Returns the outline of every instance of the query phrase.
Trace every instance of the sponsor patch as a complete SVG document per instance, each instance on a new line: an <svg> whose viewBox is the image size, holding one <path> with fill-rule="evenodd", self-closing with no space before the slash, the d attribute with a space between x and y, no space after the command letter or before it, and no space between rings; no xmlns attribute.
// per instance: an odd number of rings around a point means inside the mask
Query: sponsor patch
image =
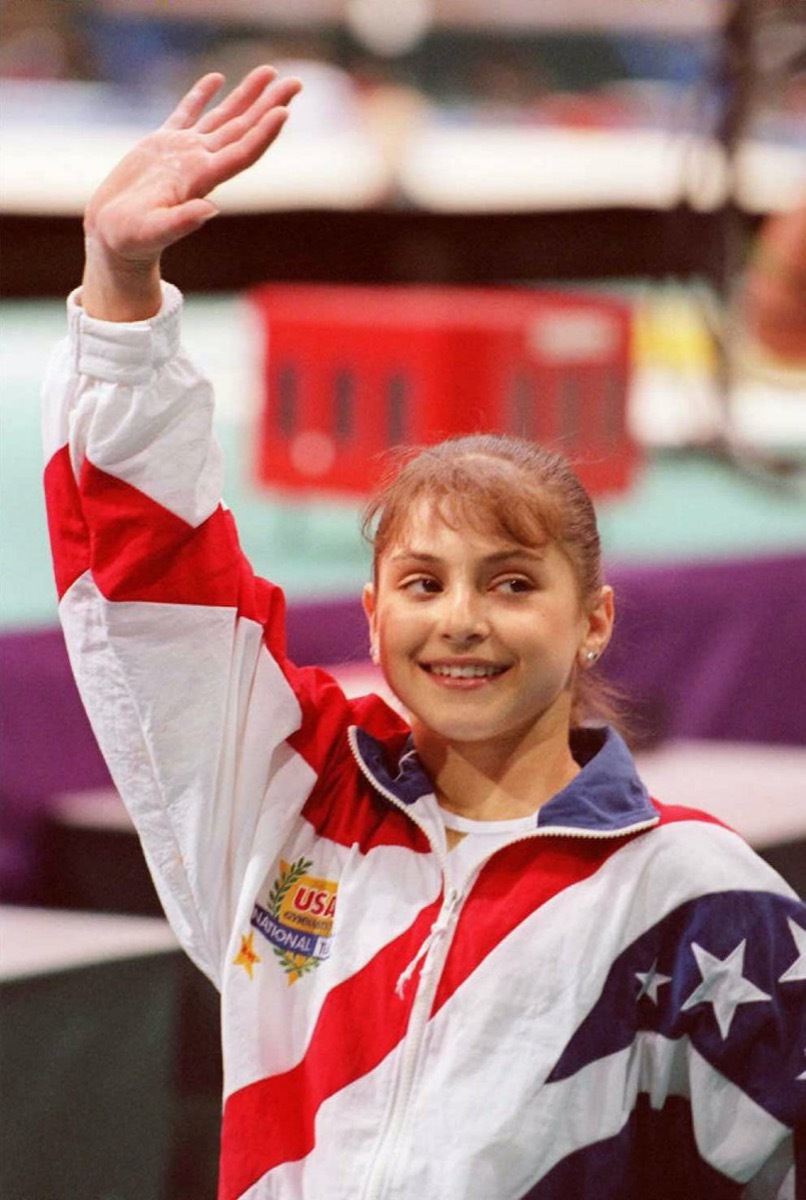
<svg viewBox="0 0 806 1200"><path fill-rule="evenodd" d="M265 905L255 904L250 923L272 944L272 950L286 974L289 986L329 958L338 883L309 874L314 862L301 857L292 863L280 860L280 871L266 897Z"/></svg>

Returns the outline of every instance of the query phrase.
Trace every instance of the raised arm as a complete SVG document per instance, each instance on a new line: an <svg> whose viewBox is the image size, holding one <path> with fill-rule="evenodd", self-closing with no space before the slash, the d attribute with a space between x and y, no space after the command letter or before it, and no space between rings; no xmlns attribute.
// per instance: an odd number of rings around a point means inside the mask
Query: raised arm
<svg viewBox="0 0 806 1200"><path fill-rule="evenodd" d="M252 909L244 881L259 856L272 856L297 824L313 774L287 743L302 727L307 684L285 657L282 592L255 576L240 549L232 516L221 500L224 471L213 428L213 390L180 345L181 295L158 275L162 249L196 229L216 211L206 196L214 186L251 165L277 137L298 84L262 67L252 73L220 104L205 111L223 81L218 74L201 78L161 129L140 141L103 183L87 209L87 265L82 294L68 300L68 337L55 348L45 377L43 423L47 508L62 625L81 696L112 777L137 826L165 908L185 948L212 979L220 980L235 913ZM282 769L293 760L292 785Z"/></svg>
<svg viewBox="0 0 806 1200"><path fill-rule="evenodd" d="M287 116L287 106L302 85L294 78L278 79L272 67L262 66L250 72L234 90L210 111L205 110L224 82L222 74L207 74L195 83L160 129L144 137L117 165L92 197L85 212L86 262L81 297L86 314L108 321L128 322L149 319L161 308L160 257L165 248L198 229L218 211L207 196L215 187L254 164L278 136Z"/></svg>

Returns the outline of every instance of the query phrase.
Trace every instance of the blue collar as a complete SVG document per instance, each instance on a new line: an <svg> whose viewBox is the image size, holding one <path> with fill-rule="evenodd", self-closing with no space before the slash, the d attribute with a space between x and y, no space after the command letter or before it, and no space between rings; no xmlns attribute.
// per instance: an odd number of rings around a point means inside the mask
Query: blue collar
<svg viewBox="0 0 806 1200"><path fill-rule="evenodd" d="M570 741L572 752L581 769L577 776L538 810L535 827L540 829L610 835L657 823L659 816L649 799L647 789L638 776L630 752L620 735L610 727L572 729ZM364 771L379 791L406 807L414 806L422 797L432 794L433 788L409 737L393 772L389 769L384 744L357 727L354 732L354 744Z"/></svg>

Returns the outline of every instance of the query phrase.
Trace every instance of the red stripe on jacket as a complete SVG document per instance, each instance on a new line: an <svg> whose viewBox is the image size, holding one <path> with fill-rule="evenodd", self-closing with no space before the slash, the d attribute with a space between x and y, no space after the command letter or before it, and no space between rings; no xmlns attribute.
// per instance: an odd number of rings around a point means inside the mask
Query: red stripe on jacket
<svg viewBox="0 0 806 1200"><path fill-rule="evenodd" d="M232 515L219 505L204 522L195 527L131 485L85 462L80 473L80 488L83 510L91 532L91 570L97 586L106 599L235 608L243 616L264 622L272 615L268 584L261 589L241 551Z"/></svg>
<svg viewBox="0 0 806 1200"><path fill-rule="evenodd" d="M79 492L72 469L68 447L64 446L52 456L45 468L44 482L47 516L57 594L60 600L76 580L90 568L90 542L89 533L82 510Z"/></svg>
<svg viewBox="0 0 806 1200"><path fill-rule="evenodd" d="M264 625L277 653L284 652L284 605L282 591L255 577L240 548L232 515L221 506L196 528L130 484L84 461L77 484L66 445L53 456L45 470L45 486L53 556L59 597L88 569L105 599L236 608L239 614Z"/></svg>

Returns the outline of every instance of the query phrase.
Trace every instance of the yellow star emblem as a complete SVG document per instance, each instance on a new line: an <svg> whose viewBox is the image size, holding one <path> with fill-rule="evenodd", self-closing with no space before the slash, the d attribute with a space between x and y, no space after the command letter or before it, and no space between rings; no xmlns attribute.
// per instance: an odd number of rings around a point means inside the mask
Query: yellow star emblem
<svg viewBox="0 0 806 1200"><path fill-rule="evenodd" d="M261 958L253 948L254 931L250 931L249 935L241 935L241 945L238 953L232 961L233 965L244 967L250 979L253 979L253 969L255 964L260 962Z"/></svg>

